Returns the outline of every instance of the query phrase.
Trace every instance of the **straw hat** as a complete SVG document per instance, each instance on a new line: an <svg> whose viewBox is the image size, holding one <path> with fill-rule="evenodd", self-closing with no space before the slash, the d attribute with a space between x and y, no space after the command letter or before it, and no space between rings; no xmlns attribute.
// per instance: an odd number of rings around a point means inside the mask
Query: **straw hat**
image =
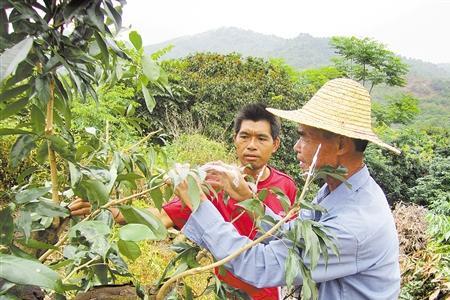
<svg viewBox="0 0 450 300"><path fill-rule="evenodd" d="M352 138L370 141L380 146L399 154L401 151L381 141L371 128L371 99L369 93L362 85L355 81L350 79L339 78L329 81L321 88L317 92L301 109L289 111L267 108L268 111L280 117L309 126L326 130L334 133Z"/></svg>

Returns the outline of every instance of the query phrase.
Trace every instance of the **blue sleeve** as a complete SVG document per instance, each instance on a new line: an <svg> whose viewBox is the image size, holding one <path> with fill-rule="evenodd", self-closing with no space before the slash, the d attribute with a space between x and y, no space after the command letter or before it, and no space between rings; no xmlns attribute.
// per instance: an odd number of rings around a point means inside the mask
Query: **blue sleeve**
<svg viewBox="0 0 450 300"><path fill-rule="evenodd" d="M267 244L260 243L249 249L225 265L235 275L248 283L260 288L286 285L284 271L289 248L292 248L292 242L286 239L272 240ZM183 229L184 234L199 245L208 249L217 260L225 258L251 241L249 238L240 235L230 223L225 222L220 214L209 201L204 201L189 219ZM313 273L313 278L317 283L357 273L356 261L357 243L353 236L337 226L330 224L324 224L338 242L340 253L339 257L328 251L329 260L326 266L322 257ZM296 279L295 284L301 284L302 279L299 275ZM304 263L309 264L306 258Z"/></svg>

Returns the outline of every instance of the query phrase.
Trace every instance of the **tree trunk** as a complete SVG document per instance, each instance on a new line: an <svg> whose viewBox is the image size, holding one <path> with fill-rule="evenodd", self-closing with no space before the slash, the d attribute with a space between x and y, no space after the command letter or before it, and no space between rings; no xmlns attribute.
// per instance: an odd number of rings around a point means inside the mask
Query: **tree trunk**
<svg viewBox="0 0 450 300"><path fill-rule="evenodd" d="M47 140L48 146L48 152L50 168L51 175L52 191L52 200L57 203L59 203L58 188L58 182L56 162L56 156L54 151L51 147L51 142ZM54 100L54 79L52 78L50 82L50 98L47 104L47 110L46 121L45 134L47 137L52 136L54 132L53 127Z"/></svg>

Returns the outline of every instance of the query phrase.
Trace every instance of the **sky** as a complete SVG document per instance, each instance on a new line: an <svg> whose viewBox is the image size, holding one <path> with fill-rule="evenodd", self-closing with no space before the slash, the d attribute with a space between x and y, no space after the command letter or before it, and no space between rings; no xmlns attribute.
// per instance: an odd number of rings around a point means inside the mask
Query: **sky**
<svg viewBox="0 0 450 300"><path fill-rule="evenodd" d="M160 43L180 36L191 35L223 27L235 27L266 34L270 34L285 38L293 38L302 33L308 33L315 37L347 36L370 37L384 44L391 50L403 56L435 63L450 63L450 0L290 0L163 0L156 1L136 0L128 0L123 13L123 24L137 30L142 36L144 45Z"/></svg>

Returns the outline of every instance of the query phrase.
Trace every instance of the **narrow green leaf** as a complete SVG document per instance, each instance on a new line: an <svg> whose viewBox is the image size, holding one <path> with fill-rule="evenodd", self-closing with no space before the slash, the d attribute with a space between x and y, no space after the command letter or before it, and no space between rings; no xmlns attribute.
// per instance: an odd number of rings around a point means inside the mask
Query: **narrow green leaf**
<svg viewBox="0 0 450 300"><path fill-rule="evenodd" d="M50 98L50 82L49 78L42 76L39 77L35 79L35 89L37 96L40 101L41 105L44 107L48 102Z"/></svg>
<svg viewBox="0 0 450 300"><path fill-rule="evenodd" d="M163 202L164 202L163 194L161 190L161 188L156 188L152 190L151 189L150 194L151 198L156 208L161 211Z"/></svg>
<svg viewBox="0 0 450 300"><path fill-rule="evenodd" d="M136 31L131 31L129 34L129 39L135 48L136 50L140 50L142 47L142 39L138 32Z"/></svg>
<svg viewBox="0 0 450 300"><path fill-rule="evenodd" d="M37 149L36 156L35 155L36 160L38 163L43 164L46 162L48 155L48 143L45 139L39 146Z"/></svg>
<svg viewBox="0 0 450 300"><path fill-rule="evenodd" d="M23 204L37 199L43 196L48 193L51 189L51 187L40 187L38 188L33 188L22 191L17 194L16 194L14 202L18 204Z"/></svg>
<svg viewBox="0 0 450 300"><path fill-rule="evenodd" d="M13 88L3 91L0 95L0 102L5 101L9 99L13 98L23 93L29 89L29 84L22 84L24 85L17 86Z"/></svg>
<svg viewBox="0 0 450 300"><path fill-rule="evenodd" d="M14 225L11 208L7 206L1 210L0 213L0 244L3 245L8 245L12 242L14 230Z"/></svg>
<svg viewBox="0 0 450 300"><path fill-rule="evenodd" d="M146 77L150 80L153 81L157 81L160 75L160 68L158 64L149 56L145 54L142 58L142 62L143 72Z"/></svg>
<svg viewBox="0 0 450 300"><path fill-rule="evenodd" d="M53 290L59 293L63 293L63 289L60 277L57 272L38 262L10 255L0 254L0 277L17 284L28 285L33 285Z"/></svg>
<svg viewBox="0 0 450 300"><path fill-rule="evenodd" d="M153 95L150 94L148 90L145 86L142 86L142 92L144 96L144 98L146 105L147 108L150 113L152 112L156 104L156 102L153 96Z"/></svg>
<svg viewBox="0 0 450 300"><path fill-rule="evenodd" d="M24 246L34 249L52 249L57 250L58 248L53 245L42 242L37 240L31 239L26 240L24 239L18 239L17 241Z"/></svg>
<svg viewBox="0 0 450 300"><path fill-rule="evenodd" d="M11 149L9 157L11 165L14 169L24 158L26 158L30 152L35 146L35 141L33 136L28 134L24 134L24 135L19 136L14 144Z"/></svg>
<svg viewBox="0 0 450 300"><path fill-rule="evenodd" d="M35 132L39 134L41 134L44 132L45 126L45 116L41 109L35 105L32 105L31 108L31 122L34 133Z"/></svg>
<svg viewBox="0 0 450 300"><path fill-rule="evenodd" d="M14 73L19 63L23 61L27 56L31 49L33 44L33 37L28 37L12 47L5 50L0 56L0 86L6 78L11 74Z"/></svg>
<svg viewBox="0 0 450 300"><path fill-rule="evenodd" d="M25 210L21 210L18 219L17 217L16 225L23 233L25 237L25 241L27 241L29 238L31 234L32 219L31 214L29 211Z"/></svg>
<svg viewBox="0 0 450 300"><path fill-rule="evenodd" d="M112 19L114 23L116 29L116 33L118 33L120 31L122 24L122 20L121 15L113 6L110 2L111 1L106 1L106 6L105 8L108 15L110 19Z"/></svg>
<svg viewBox="0 0 450 300"><path fill-rule="evenodd" d="M3 135L7 135L24 134L34 134L34 133L29 131L13 128L0 128L0 136Z"/></svg>
<svg viewBox="0 0 450 300"><path fill-rule="evenodd" d="M187 180L188 188L188 195L191 202L192 208L193 212L194 211L199 207L200 203L200 189L196 180L191 174L189 174L186 179Z"/></svg>
<svg viewBox="0 0 450 300"><path fill-rule="evenodd" d="M27 104L29 100L28 98L23 98L15 102L9 104L4 107L5 108L0 111L0 120L2 120L15 114L22 110Z"/></svg>
<svg viewBox="0 0 450 300"><path fill-rule="evenodd" d="M295 279L299 274L300 270L300 266L299 262L300 258L294 250L290 249L288 251L288 256L286 260L285 267L286 285L287 283L288 288L290 288L293 286Z"/></svg>
<svg viewBox="0 0 450 300"><path fill-rule="evenodd" d="M136 259L141 255L141 252L139 247L135 242L131 241L129 241L119 240L117 244L119 250L121 254L130 259L134 261Z"/></svg>
<svg viewBox="0 0 450 300"><path fill-rule="evenodd" d="M94 35L97 43L100 49L101 53L101 57L102 61L105 66L108 66L109 62L109 54L108 49L104 40L99 33L95 32L94 31Z"/></svg>

